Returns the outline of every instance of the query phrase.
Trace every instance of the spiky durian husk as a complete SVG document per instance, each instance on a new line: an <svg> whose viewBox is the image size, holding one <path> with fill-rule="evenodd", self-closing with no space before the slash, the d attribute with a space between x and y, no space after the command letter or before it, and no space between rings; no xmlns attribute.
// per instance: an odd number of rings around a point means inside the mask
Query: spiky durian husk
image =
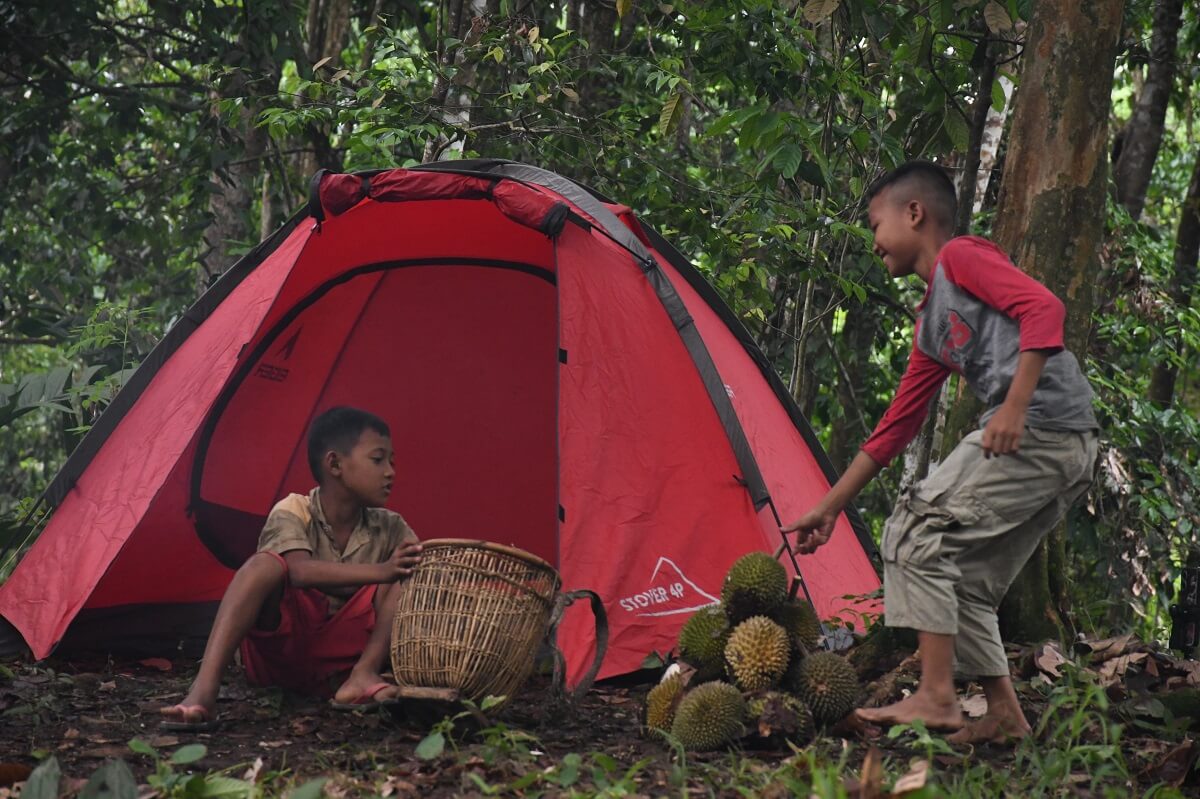
<svg viewBox="0 0 1200 799"><path fill-rule="evenodd" d="M823 726L836 723L854 708L858 701L861 689L853 666L844 658L832 652L819 652L804 658L795 671L795 682L790 687L809 707L817 724Z"/></svg>
<svg viewBox="0 0 1200 799"><path fill-rule="evenodd" d="M734 562L727 574L722 587L722 602L730 622L736 624L752 616L772 614L785 599L787 594L787 574L782 564L769 554L762 552L750 552Z"/></svg>
<svg viewBox="0 0 1200 799"><path fill-rule="evenodd" d="M722 606L714 605L698 611L689 618L680 631L679 642L680 655L683 660L697 669L697 679L702 681L720 676L724 669L724 651L731 629Z"/></svg>
<svg viewBox="0 0 1200 799"><path fill-rule="evenodd" d="M751 732L751 736L759 743L778 743L786 740L798 746L804 746L812 740L815 734L815 726L811 710L796 696L778 691L768 691L751 699L748 704Z"/></svg>
<svg viewBox="0 0 1200 799"><path fill-rule="evenodd" d="M772 615L773 620L784 628L798 651L811 652L818 647L822 633L820 622L812 605L805 601L792 598L782 603Z"/></svg>
<svg viewBox="0 0 1200 799"><path fill-rule="evenodd" d="M764 616L755 616L743 622L733 629L725 649L725 658L728 671L740 688L751 691L769 688L779 681L787 667L791 645L786 632L782 627Z"/></svg>
<svg viewBox="0 0 1200 799"><path fill-rule="evenodd" d="M659 683L648 693L646 701L645 723L648 728L665 732L670 731L675 714L677 703L677 699L683 691L684 683L682 676L676 674Z"/></svg>
<svg viewBox="0 0 1200 799"><path fill-rule="evenodd" d="M734 686L718 681L711 681L698 686L686 693L677 708L671 729L671 733L687 751L702 751L718 748L740 737L743 733L746 705L743 696Z"/></svg>

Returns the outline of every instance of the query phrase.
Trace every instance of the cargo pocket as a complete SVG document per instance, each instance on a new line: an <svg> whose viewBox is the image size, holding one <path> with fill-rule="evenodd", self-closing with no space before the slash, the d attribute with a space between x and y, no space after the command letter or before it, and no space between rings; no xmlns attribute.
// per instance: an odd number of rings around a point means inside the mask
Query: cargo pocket
<svg viewBox="0 0 1200 799"><path fill-rule="evenodd" d="M902 498L896 511L886 525L881 548L886 562L926 562L939 558L943 550L942 543L945 533L963 526L972 524L980 518L979 506L971 497L961 497L948 486L925 482L910 489Z"/></svg>

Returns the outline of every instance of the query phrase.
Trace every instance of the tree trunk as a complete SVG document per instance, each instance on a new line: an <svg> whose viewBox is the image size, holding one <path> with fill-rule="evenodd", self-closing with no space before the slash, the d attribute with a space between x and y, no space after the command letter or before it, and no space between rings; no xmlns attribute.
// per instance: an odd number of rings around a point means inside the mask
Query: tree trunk
<svg viewBox="0 0 1200 799"><path fill-rule="evenodd" d="M251 212L256 195L256 184L259 174L265 172L269 133L255 122L262 108L261 98L278 90L281 68L274 56L273 36L285 36L291 23L291 9L285 4L263 3L246 8L241 18L243 27L225 55L225 64L232 68L209 97L215 140L214 155L221 155L212 173L208 208L210 221L203 235L204 247L199 259L202 271L198 277L202 290L219 276L230 263L229 244L251 243L259 231ZM229 121L222 118L219 108L223 100L241 99Z"/></svg>
<svg viewBox="0 0 1200 799"><path fill-rule="evenodd" d="M1182 205L1174 253L1174 268L1169 291L1172 302L1172 312L1179 308L1187 306L1196 284L1198 262L1200 258L1200 151L1197 156L1186 197ZM1152 371L1148 398L1159 407L1164 408L1172 405L1178 369L1169 359L1156 364ZM1176 353L1182 353L1182 342L1177 333L1174 346Z"/></svg>
<svg viewBox="0 0 1200 799"><path fill-rule="evenodd" d="M1146 193L1163 134L1166 112L1174 81L1177 38L1182 22L1183 0L1156 0L1153 13L1153 33L1146 79L1137 99L1131 118L1125 129L1120 154L1114 169L1114 179L1117 198L1135 220L1139 218L1144 206Z"/></svg>
<svg viewBox="0 0 1200 799"><path fill-rule="evenodd" d="M1116 47L1125 0L1096 0L1087 4L1069 0L1044 0L1033 6L994 230L995 240L1023 269L1046 284L1066 304L1065 343L1082 360L1086 356L1099 264L1098 251L1105 219L1108 116ZM1060 619L1052 592L1051 569L1063 574L1058 562L1064 547L1062 527L1053 531L1014 583L1001 607L1001 631L1009 639L1032 640L1056 635Z"/></svg>
<svg viewBox="0 0 1200 799"><path fill-rule="evenodd" d="M348 37L351 6L350 0L310 0L306 23L306 52L310 66L328 57L327 68L334 71L341 67L340 58ZM323 125L309 124L305 132L309 148L298 159L297 170L302 179L306 180L319 169L340 171L343 164L341 155L333 146L332 129Z"/></svg>

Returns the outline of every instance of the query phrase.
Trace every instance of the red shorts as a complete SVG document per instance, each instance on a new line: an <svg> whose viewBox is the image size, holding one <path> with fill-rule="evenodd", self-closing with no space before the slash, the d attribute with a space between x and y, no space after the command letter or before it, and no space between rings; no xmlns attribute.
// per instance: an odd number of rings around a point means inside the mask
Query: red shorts
<svg viewBox="0 0 1200 799"><path fill-rule="evenodd" d="M374 604L376 585L362 586L333 616L329 615L329 597L318 589L298 589L286 583L280 603L280 623L276 629L267 631L252 629L241 644L241 658L248 680L257 685L282 687L300 693L329 696L336 689L335 678L351 669L359 659L374 627L376 615ZM276 553L268 553L277 558L287 573L286 560Z"/></svg>

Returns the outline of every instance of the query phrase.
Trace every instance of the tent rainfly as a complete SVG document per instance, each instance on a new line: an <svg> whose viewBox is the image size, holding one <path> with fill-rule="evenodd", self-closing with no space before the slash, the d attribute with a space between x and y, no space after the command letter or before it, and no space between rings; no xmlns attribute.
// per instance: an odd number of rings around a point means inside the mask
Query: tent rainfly
<svg viewBox="0 0 1200 799"><path fill-rule="evenodd" d="M836 476L808 424L750 335L692 265L630 213L560 175L498 159L353 174L317 174L306 207L223 275L163 338L77 448L41 498L53 510L46 527L0 591L0 638L24 643L37 658L81 647L158 653L201 642L232 572L253 551L265 515L281 496L311 487L302 444L310 421L325 408L346 403L373 411L390 423L396 454L396 487L390 503L422 536L484 539L525 549L559 568L566 589L591 588L604 599L611 639L600 677L638 670L649 653L670 651L686 615L719 599L723 574L734 559L752 550L775 551L781 542L777 519L797 516L813 504ZM851 599L879 588L870 538L855 515L841 517L830 543L812 555L785 558L824 617L855 606ZM572 609L558 631L571 683L588 668L595 649L589 614Z"/></svg>

